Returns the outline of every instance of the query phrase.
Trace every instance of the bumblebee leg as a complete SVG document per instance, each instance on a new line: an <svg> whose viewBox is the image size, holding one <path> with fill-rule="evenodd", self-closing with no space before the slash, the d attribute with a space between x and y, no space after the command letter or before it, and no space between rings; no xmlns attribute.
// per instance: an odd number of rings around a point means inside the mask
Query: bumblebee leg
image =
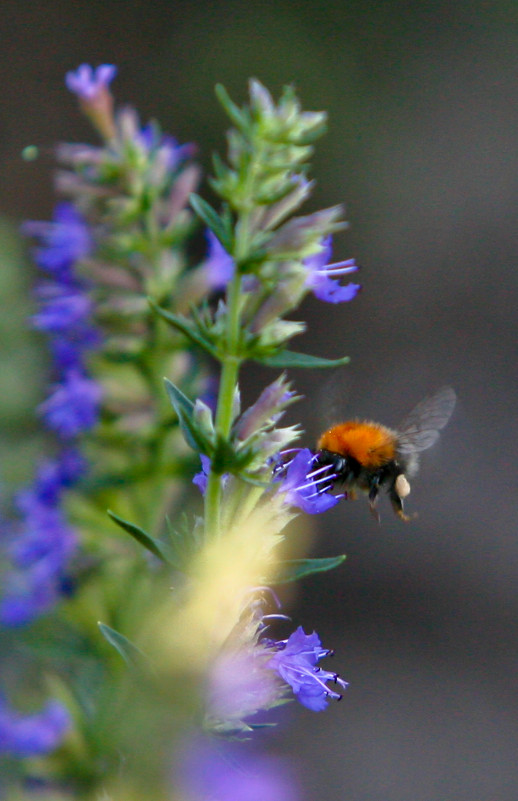
<svg viewBox="0 0 518 801"><path fill-rule="evenodd" d="M347 496L348 500L352 500L353 501L357 500L358 496L356 491L355 489L351 489L347 491Z"/></svg>
<svg viewBox="0 0 518 801"><path fill-rule="evenodd" d="M377 506L379 487L379 481L378 477L375 477L372 482L369 492L368 497L371 515L375 518L378 523L380 522L380 516L378 511Z"/></svg>

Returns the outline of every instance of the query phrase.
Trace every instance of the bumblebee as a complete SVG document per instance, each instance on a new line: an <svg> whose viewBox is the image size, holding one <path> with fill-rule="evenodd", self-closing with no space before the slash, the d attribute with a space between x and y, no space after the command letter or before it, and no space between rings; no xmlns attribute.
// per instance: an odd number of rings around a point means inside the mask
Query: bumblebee
<svg viewBox="0 0 518 801"><path fill-rule="evenodd" d="M355 499L357 490L367 493L372 514L379 521L377 506L378 494L382 488L386 490L396 515L405 522L411 519L404 512L403 500L410 492L410 480L418 470L418 454L433 445L450 418L456 402L456 395L452 387L444 387L433 395L426 398L417 405L395 430L372 421L350 420L334 426L323 433L318 441L315 462L321 466L328 465L333 471L333 483L344 486L350 499Z"/></svg>

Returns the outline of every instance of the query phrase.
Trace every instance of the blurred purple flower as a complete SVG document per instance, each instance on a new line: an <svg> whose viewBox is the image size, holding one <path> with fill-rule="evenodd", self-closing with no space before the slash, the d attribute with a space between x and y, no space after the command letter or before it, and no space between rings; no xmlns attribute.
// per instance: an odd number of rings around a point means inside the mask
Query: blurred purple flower
<svg viewBox="0 0 518 801"><path fill-rule="evenodd" d="M298 507L303 511L310 514L316 514L324 512L336 505L344 495L333 495L328 491L332 489L334 475L328 471L332 468L328 465L314 469L315 455L307 448L298 450L295 456L285 467L281 465L277 470L277 474L281 476L281 482L278 492L283 493L285 503Z"/></svg>
<svg viewBox="0 0 518 801"><path fill-rule="evenodd" d="M259 642L252 641L241 643L237 649L223 649L212 665L207 688L207 715L206 724L207 728L216 732L231 734L241 734L253 728L254 716L270 709L279 703L285 694L285 689L276 675L267 669L269 652L268 646Z"/></svg>
<svg viewBox="0 0 518 801"><path fill-rule="evenodd" d="M56 283L46 282L37 288L36 293L41 305L41 310L34 315L32 319L34 326L38 329L50 334L61 334L76 330L89 319L92 311L92 303L89 297L78 289L65 288Z"/></svg>
<svg viewBox="0 0 518 801"><path fill-rule="evenodd" d="M234 260L227 252L212 231L207 228L206 235L208 246L208 256L204 266L207 274L209 288L213 290L224 289L233 278L235 271L235 264Z"/></svg>
<svg viewBox="0 0 518 801"><path fill-rule="evenodd" d="M352 300L362 287L358 284L350 283L343 286L334 278L357 271L358 268L353 259L332 264L327 263L331 256L331 237L327 237L322 243L323 247L321 251L305 260L304 265L308 272L306 279L306 285L318 299L332 303L339 303Z"/></svg>
<svg viewBox="0 0 518 801"><path fill-rule="evenodd" d="M67 88L78 96L81 100L88 101L92 101L101 91L106 90L109 85L117 73L117 69L114 65L106 64L101 65L94 69L90 64L83 63L75 71L71 71L66 74L65 81Z"/></svg>
<svg viewBox="0 0 518 801"><path fill-rule="evenodd" d="M28 513L36 502L51 505L59 503L59 497L62 490L72 486L83 476L87 469L87 462L77 449L70 448L62 451L57 459L48 459L41 462L37 469L34 482L30 489L21 490L16 497L16 506L21 513Z"/></svg>
<svg viewBox="0 0 518 801"><path fill-rule="evenodd" d="M211 467L211 461L209 457L203 454L200 454L200 458L202 466L202 470L194 476L192 483L198 487L203 496L205 495L208 477ZM230 476L231 475L226 473L221 476L222 486L225 487Z"/></svg>
<svg viewBox="0 0 518 801"><path fill-rule="evenodd" d="M195 475L192 481L193 484L198 487L202 495L205 495L210 467L211 462L209 457L203 454L200 454L200 458L202 466L202 470Z"/></svg>
<svg viewBox="0 0 518 801"><path fill-rule="evenodd" d="M13 627L25 625L49 609L66 588L68 563L76 551L77 539L75 532L69 525L60 507L62 492L77 482L86 469L85 462L76 450L64 450L58 459L44 461L38 470L33 485L17 494L15 502L20 518L13 526L9 539L7 554L10 560L10 569L3 581L3 595L0 605L0 619L4 625Z"/></svg>
<svg viewBox="0 0 518 801"><path fill-rule="evenodd" d="M191 143L180 145L176 139L172 136L161 132L156 124L150 123L142 127L136 137L137 140L145 150L149 153L154 150L161 155L169 171L174 171L185 161L193 156L196 151L196 147Z"/></svg>
<svg viewBox="0 0 518 801"><path fill-rule="evenodd" d="M295 695L301 704L313 711L322 711L327 705L328 699L341 700L341 694L328 688L326 682L331 681L345 689L348 685L337 674L322 670L316 663L322 658L333 653L328 650L322 648L320 640L315 631L309 635L305 634L303 628L299 626L286 641L279 641L271 645L278 651L268 663L268 667L274 669L285 682L290 685Z"/></svg>
<svg viewBox="0 0 518 801"><path fill-rule="evenodd" d="M75 277L71 271L72 266L78 261L85 258L91 253L93 246L92 238L88 227L84 219L71 203L64 202L57 204L52 222L40 221L27 221L22 226L22 232L28 236L35 237L40 240L41 246L34 251L35 260L39 267L63 282L75 282Z"/></svg>
<svg viewBox="0 0 518 801"><path fill-rule="evenodd" d="M40 268L51 275L53 279L44 281L37 287L35 292L40 308L32 318L33 326L49 335L49 346L59 373L64 374L72 369L84 372L83 355L85 351L99 346L102 340L98 329L92 324L93 304L83 280L77 275L76 262L92 254L93 242L86 222L70 203L61 203L56 208L53 222L26 222L23 227L24 233L40 239L42 246L35 251L36 261Z"/></svg>
<svg viewBox="0 0 518 801"><path fill-rule="evenodd" d="M55 431L64 439L71 439L94 427L98 420L102 389L98 383L75 370L71 369L65 373L63 380L54 386L52 394L40 405L38 410L44 419L47 426Z"/></svg>
<svg viewBox="0 0 518 801"><path fill-rule="evenodd" d="M238 748L225 741L204 739L199 738L183 749L178 762L178 781L181 794L188 801L297 801L299 794L296 778L285 761L277 757L269 756L248 750L242 742Z"/></svg>
<svg viewBox="0 0 518 801"><path fill-rule="evenodd" d="M4 698L0 696L0 755L2 754L17 758L31 757L44 755L49 753L57 748L70 727L70 717L65 707L57 701L49 701L39 713L24 715L12 709L6 702Z"/></svg>

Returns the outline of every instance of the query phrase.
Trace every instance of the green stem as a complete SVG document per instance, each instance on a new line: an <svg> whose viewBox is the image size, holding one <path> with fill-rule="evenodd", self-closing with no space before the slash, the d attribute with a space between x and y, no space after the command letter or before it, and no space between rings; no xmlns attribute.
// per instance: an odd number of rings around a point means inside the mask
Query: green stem
<svg viewBox="0 0 518 801"><path fill-rule="evenodd" d="M261 160L261 148L252 148L253 154L245 181L243 195L247 199L238 212L238 217L235 229L234 256L236 271L233 279L228 288L227 301L227 325L225 345L226 352L222 360L222 368L215 425L216 433L219 438L228 439L231 430L234 395L238 380L239 371L242 361L239 351L241 316L241 296L242 280L239 270L241 264L245 263L249 253L250 218L256 173ZM210 471L205 498L205 525L207 537L219 536L221 532L221 476Z"/></svg>
<svg viewBox="0 0 518 801"><path fill-rule="evenodd" d="M241 277L236 273L229 287L228 297L227 322L226 353L222 360L222 368L218 399L215 427L218 438L228 439L231 430L234 395L238 380L239 371L242 360L239 354ZM210 471L205 498L205 520L207 537L220 535L221 509L221 476Z"/></svg>

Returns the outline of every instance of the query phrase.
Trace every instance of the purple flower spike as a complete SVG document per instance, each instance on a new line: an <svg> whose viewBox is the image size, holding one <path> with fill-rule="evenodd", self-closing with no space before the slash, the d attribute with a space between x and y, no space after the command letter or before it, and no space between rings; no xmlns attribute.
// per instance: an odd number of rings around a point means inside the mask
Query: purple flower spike
<svg viewBox="0 0 518 801"><path fill-rule="evenodd" d="M329 473L330 466L328 465L314 469L315 456L308 448L300 450L288 465L284 472L284 476L279 491L285 494L285 503L295 506L310 514L316 514L324 512L336 505L343 495L334 496L328 492L332 487L333 475Z"/></svg>
<svg viewBox="0 0 518 801"><path fill-rule="evenodd" d="M17 627L26 625L52 607L61 595L69 592L68 566L77 548L77 536L67 521L60 505L63 491L76 484L86 470L85 460L77 450L65 449L57 459L43 461L38 467L34 484L17 493L14 500L21 520L9 531L1 532L9 544L6 551L11 563L10 570L4 578L2 597L0 601L0 622L7 627Z"/></svg>
<svg viewBox="0 0 518 801"><path fill-rule="evenodd" d="M49 283L40 286L37 293L42 303L41 310L33 316L32 320L35 327L50 334L65 334L77 330L88 321L92 312L92 303L89 297L80 291L71 291L63 290L60 286Z"/></svg>
<svg viewBox="0 0 518 801"><path fill-rule="evenodd" d="M353 259L332 264L327 263L331 255L331 238L327 237L323 242L323 247L322 251L305 260L304 264L308 272L305 283L312 291L317 298L326 302L339 303L352 300L359 292L361 285L352 283L343 286L334 278L357 271L358 268Z"/></svg>
<svg viewBox="0 0 518 801"><path fill-rule="evenodd" d="M71 71L66 74L65 81L67 88L78 96L83 101L92 101L101 92L106 89L116 75L117 69L114 65L107 64L101 65L94 69L88 64L81 64L75 72Z"/></svg>
<svg viewBox="0 0 518 801"><path fill-rule="evenodd" d="M341 694L329 688L325 682L332 681L345 689L348 685L338 675L321 669L317 666L317 662L322 658L331 654L329 650L322 648L320 640L315 631L307 636L301 626L285 641L277 642L274 647L279 649L268 663L268 667L276 670L282 679L289 684L300 703L312 711L321 711L326 708L329 698L340 700Z"/></svg>
<svg viewBox="0 0 518 801"><path fill-rule="evenodd" d="M54 387L54 391L44 403L40 405L39 410L49 428L53 429L65 439L73 438L82 432L89 430L94 427L98 420L99 408L102 395L100 384L71 369L65 376L64 380Z"/></svg>
<svg viewBox="0 0 518 801"><path fill-rule="evenodd" d="M33 236L39 239L42 246L35 250L35 258L38 266L64 283L69 281L75 283L71 270L75 262L88 256L93 246L91 235L86 222L76 209L69 203L64 202L56 206L52 222L34 221L25 222L22 226L22 233L28 236Z"/></svg>
<svg viewBox="0 0 518 801"><path fill-rule="evenodd" d="M44 755L50 753L58 747L70 726L70 717L64 706L57 701L51 701L38 713L30 715L23 715L10 708L4 699L0 696L0 754L5 754L17 758L24 758Z"/></svg>

